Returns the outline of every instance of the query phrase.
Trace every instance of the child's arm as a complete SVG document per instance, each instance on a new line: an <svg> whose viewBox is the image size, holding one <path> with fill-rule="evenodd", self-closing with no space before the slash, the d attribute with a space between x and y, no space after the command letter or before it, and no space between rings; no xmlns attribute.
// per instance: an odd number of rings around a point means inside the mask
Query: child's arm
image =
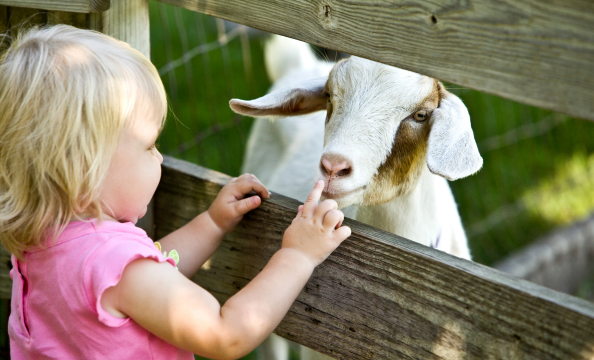
<svg viewBox="0 0 594 360"><path fill-rule="evenodd" d="M103 308L114 315L128 316L152 333L177 347L214 359L234 359L249 353L271 333L281 320L311 275L313 269L325 259L340 243L350 235L350 228L340 225L344 217L332 199L317 204L323 188L323 182L318 182L307 201L300 209L291 226L286 230L281 248L271 259L262 271L243 289L231 298L221 307L212 295L177 272L171 265L146 259L134 261L126 267L119 284L105 291L102 300Z"/></svg>
<svg viewBox="0 0 594 360"><path fill-rule="evenodd" d="M244 174L237 178L234 178L222 189L209 209L178 230L159 240L163 250L168 253L174 248L180 256L180 262L178 266L179 272L190 278L211 256L218 247L225 234L233 229L242 218L244 214L258 207L261 202L260 196L244 197L253 190L263 198L269 198L270 194L264 186L253 174Z"/></svg>

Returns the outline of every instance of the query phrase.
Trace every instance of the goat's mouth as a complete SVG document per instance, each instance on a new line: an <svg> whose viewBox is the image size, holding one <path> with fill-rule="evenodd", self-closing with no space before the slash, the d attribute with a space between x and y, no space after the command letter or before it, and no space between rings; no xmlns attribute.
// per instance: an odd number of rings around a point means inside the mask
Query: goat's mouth
<svg viewBox="0 0 594 360"><path fill-rule="evenodd" d="M363 186L347 191L327 191L325 190L322 192L322 196L327 199L340 200L345 200L350 197L356 196L364 193L366 187L364 184Z"/></svg>

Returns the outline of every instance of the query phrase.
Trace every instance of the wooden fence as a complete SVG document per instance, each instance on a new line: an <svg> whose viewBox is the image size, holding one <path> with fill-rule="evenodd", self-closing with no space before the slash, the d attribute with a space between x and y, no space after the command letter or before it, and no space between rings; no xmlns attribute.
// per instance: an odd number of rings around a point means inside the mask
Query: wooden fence
<svg viewBox="0 0 594 360"><path fill-rule="evenodd" d="M337 358L486 359L592 359L594 355L594 304L540 286L487 267L460 259L354 221L346 220L354 234L318 268L277 330L277 334ZM594 120L594 4L578 0L497 2L480 0L442 4L418 1L378 0L159 0L344 52L354 54L523 102ZM282 234L296 213L298 202L276 194L247 216L193 279L223 302L253 278L280 245ZM52 23L56 19L82 27L97 29L127 41L148 55L148 4L146 0L60 0L0 0L0 31L18 32L21 19L34 23ZM158 239L206 209L228 176L168 157L163 164L163 176L154 199L153 222L146 227ZM0 265L0 297L10 297L7 259L4 253Z"/></svg>
<svg viewBox="0 0 594 360"><path fill-rule="evenodd" d="M282 336L337 358L351 359L591 359L594 355L594 304L554 291L490 268L449 255L355 221L346 219L345 224L352 228L353 233L315 272L283 321L275 332ZM283 233L295 216L299 202L274 193L259 209L248 214L235 231L228 236L213 257L192 279L215 295L222 302L242 288L263 268L267 261L280 246ZM162 179L154 199L155 235L159 238L178 228L206 209L229 178L224 175L168 156L164 162Z"/></svg>
<svg viewBox="0 0 594 360"><path fill-rule="evenodd" d="M497 95L517 101L565 113L577 117L594 120L594 2L581 0L519 0L511 1L471 0L467 1L341 0L157 0L253 27L435 77L445 81Z"/></svg>

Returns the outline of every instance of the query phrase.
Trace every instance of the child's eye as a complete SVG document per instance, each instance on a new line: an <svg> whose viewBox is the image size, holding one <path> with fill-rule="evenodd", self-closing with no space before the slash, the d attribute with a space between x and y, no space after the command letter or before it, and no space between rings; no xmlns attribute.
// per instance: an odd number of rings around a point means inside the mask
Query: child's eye
<svg viewBox="0 0 594 360"><path fill-rule="evenodd" d="M158 148L158 144L154 143L156 144L151 145L149 148L149 150L154 150Z"/></svg>

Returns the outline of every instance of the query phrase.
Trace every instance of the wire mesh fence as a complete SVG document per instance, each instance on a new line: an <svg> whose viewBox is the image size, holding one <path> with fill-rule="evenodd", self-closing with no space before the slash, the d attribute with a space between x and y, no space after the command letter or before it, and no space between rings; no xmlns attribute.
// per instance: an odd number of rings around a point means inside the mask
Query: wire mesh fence
<svg viewBox="0 0 594 360"><path fill-rule="evenodd" d="M258 93L264 93L269 85L263 65L261 35L245 27L161 3L151 2L150 7L152 59L158 70L167 89L171 112L160 141L161 151L232 175L238 174L251 120L237 116L228 107L228 100L234 97L248 98Z"/></svg>
<svg viewBox="0 0 594 360"><path fill-rule="evenodd" d="M484 168L476 175L450 183L468 235L474 261L491 264L556 227L576 221L587 216L594 207L594 124L472 90L447 85L449 90L460 96L469 109L476 139L484 159ZM252 120L234 115L227 105L230 98L250 99L264 95L270 85L263 62L263 44L268 34L217 19L160 3L150 2L152 59L159 70L170 97L171 115L160 140L162 152L232 175L239 173L246 141Z"/></svg>

